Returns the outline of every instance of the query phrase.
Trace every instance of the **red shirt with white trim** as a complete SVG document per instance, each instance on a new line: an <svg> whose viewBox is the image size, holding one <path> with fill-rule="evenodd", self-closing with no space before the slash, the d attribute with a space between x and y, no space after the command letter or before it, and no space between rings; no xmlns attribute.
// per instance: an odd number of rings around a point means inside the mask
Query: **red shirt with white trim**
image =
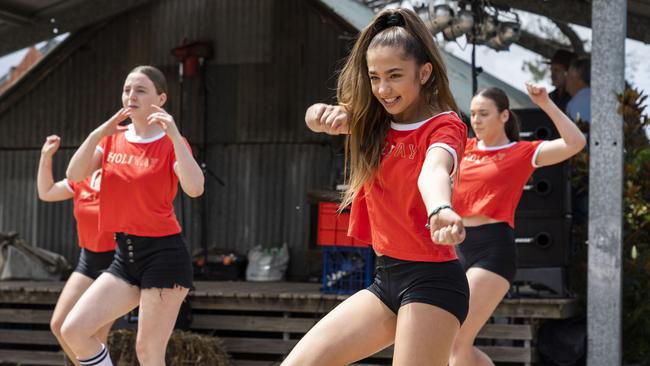
<svg viewBox="0 0 650 366"><path fill-rule="evenodd" d="M544 141L540 140L532 141L516 141L502 146L490 147L485 147L476 138L468 139L464 155L460 165L460 173L453 197L452 204L457 213L463 217L478 215L483 215L498 221L506 222L514 229L514 221L515 211L523 192L524 186L536 168L535 160Z"/></svg>
<svg viewBox="0 0 650 366"><path fill-rule="evenodd" d="M73 211L76 221L79 246L93 252L106 252L115 250L115 245L113 233L98 230L99 205L100 199L99 199L101 175L101 170L98 170L81 182L77 183L63 179L66 187L73 195Z"/></svg>
<svg viewBox="0 0 650 366"><path fill-rule="evenodd" d="M454 246L437 244L432 241L429 229L425 228L428 214L417 184L418 178L428 151L437 147L445 149L454 159L454 172L458 165L457 158L462 156L467 136L467 129L465 125L454 112L444 112L420 123L406 124L392 123L384 144L380 166L376 176L366 183L353 200L348 234L362 241L371 242L374 250L381 254L399 259L413 261L442 262L456 259Z"/></svg>
<svg viewBox="0 0 650 366"><path fill-rule="evenodd" d="M177 192L179 182L174 170L176 158L172 141L162 132L150 138L142 139L135 134L132 124L127 129L102 139L97 149L103 154L102 163L103 178L102 189L103 198L100 202L100 229L115 232L122 232L138 236L159 237L181 233L181 228L174 213L173 202ZM185 141L189 150L189 144Z"/></svg>

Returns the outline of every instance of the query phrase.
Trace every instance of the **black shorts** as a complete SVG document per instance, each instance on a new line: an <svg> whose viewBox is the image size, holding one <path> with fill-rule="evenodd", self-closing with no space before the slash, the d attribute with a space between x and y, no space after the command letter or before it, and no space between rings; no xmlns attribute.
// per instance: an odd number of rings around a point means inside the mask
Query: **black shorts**
<svg viewBox="0 0 650 366"><path fill-rule="evenodd" d="M507 223L495 223L472 227L466 227L466 238L461 244L456 247L457 254L465 270L475 266L497 274L504 278L510 283L514 280L517 268L517 250L514 238L514 231Z"/></svg>
<svg viewBox="0 0 650 366"><path fill-rule="evenodd" d="M114 259L115 251L101 252L94 252L84 248L81 248L78 263L74 271L86 276L94 280L98 278L100 274L108 268Z"/></svg>
<svg viewBox="0 0 650 366"><path fill-rule="evenodd" d="M367 289L378 297L388 307L397 314L400 307L409 303L424 303L438 307L454 315L462 325L467 315L469 300L469 289L467 279L460 263L456 260L445 262L418 262L401 260L385 256L379 256L376 260L376 272L374 282Z"/></svg>
<svg viewBox="0 0 650 366"><path fill-rule="evenodd" d="M174 288L178 287L191 288L193 275L191 259L183 238L178 234L162 237L143 237L120 233L116 233L116 250L115 259L106 271L141 289L156 288Z"/></svg>

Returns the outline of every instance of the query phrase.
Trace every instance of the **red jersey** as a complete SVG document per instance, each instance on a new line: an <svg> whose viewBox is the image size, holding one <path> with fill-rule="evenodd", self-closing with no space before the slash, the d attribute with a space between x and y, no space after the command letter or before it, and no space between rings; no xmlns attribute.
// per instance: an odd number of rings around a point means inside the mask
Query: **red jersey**
<svg viewBox="0 0 650 366"><path fill-rule="evenodd" d="M100 202L100 229L115 232L122 232L138 236L159 237L180 233L181 229L174 212L173 202L177 192L179 182L174 170L176 159L172 141L162 132L150 138L142 139L136 135L132 124L127 129L102 139L97 150L103 153L102 164L103 177L102 190L103 198Z"/></svg>
<svg viewBox="0 0 650 366"><path fill-rule="evenodd" d="M523 188L537 166L535 161L543 141L520 141L494 147L483 147L476 138L468 139L464 155L461 162L459 180L455 187L452 206L460 216L465 217L481 214L498 221L506 222L514 229L515 211L523 192Z"/></svg>
<svg viewBox="0 0 650 366"><path fill-rule="evenodd" d="M459 164L457 158L462 156L467 136L467 129L465 125L454 112L445 112L419 123L405 124L392 123L384 144L380 166L376 176L366 183L356 196L352 203L349 230L348 234L362 241L371 242L374 249L379 253L402 260L436 262L450 261L456 258L454 246L437 244L431 240L429 229L425 228L427 221L427 211L418 188L417 181L428 151L435 147L445 148L454 158L454 172Z"/></svg>
<svg viewBox="0 0 650 366"><path fill-rule="evenodd" d="M81 182L77 183L63 179L66 187L73 195L73 211L77 226L77 230L79 246L94 252L106 252L115 250L115 245L113 232L98 231L99 201L99 195L101 176L101 170L98 170Z"/></svg>

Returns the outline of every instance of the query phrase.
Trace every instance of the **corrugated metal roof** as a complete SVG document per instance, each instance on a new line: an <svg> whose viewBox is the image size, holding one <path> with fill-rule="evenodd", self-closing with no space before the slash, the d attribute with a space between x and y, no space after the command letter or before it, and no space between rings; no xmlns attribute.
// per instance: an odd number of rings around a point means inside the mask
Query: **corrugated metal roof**
<svg viewBox="0 0 650 366"><path fill-rule="evenodd" d="M1 0L0 5L0 56L23 48L51 38L59 34L75 31L82 28L102 21L127 10L147 3L153 0Z"/></svg>

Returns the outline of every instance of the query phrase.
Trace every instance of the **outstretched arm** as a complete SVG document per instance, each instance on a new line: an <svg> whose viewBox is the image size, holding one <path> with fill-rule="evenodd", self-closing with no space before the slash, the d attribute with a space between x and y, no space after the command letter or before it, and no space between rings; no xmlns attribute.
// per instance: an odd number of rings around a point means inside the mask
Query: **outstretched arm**
<svg viewBox="0 0 650 366"><path fill-rule="evenodd" d="M461 217L453 211L450 206L451 200L451 185L450 174L454 168L454 159L450 153L444 149L436 147L429 150L425 158L418 180L418 187L430 217L428 222L432 239L435 243L455 245L461 243L465 237L465 232ZM437 210L437 213L430 215ZM443 209L439 208L449 206Z"/></svg>
<svg viewBox="0 0 650 366"><path fill-rule="evenodd" d="M332 135L349 134L348 118L348 114L344 107L339 105L331 105L320 103L318 103L311 106L306 110L305 121L308 128L314 132L321 133L326 133Z"/></svg>
<svg viewBox="0 0 650 366"><path fill-rule="evenodd" d="M549 97L545 88L538 85L527 83L526 85L528 93L532 101L540 107L551 119L560 134L561 138L546 142L541 146L534 163L537 166L545 166L559 163L567 159L576 154L584 148L586 140L583 134L573 121L569 119L567 115L562 112Z"/></svg>

